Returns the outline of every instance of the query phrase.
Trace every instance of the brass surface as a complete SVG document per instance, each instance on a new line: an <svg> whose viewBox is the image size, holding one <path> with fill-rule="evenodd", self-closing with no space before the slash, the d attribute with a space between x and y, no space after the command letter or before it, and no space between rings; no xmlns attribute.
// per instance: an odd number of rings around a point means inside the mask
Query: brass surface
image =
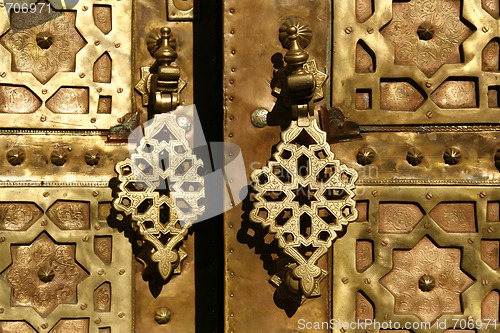
<svg viewBox="0 0 500 333"><path fill-rule="evenodd" d="M498 246L497 241L499 236L497 222L491 222L488 216L492 219L498 208L495 204L500 198L497 188L440 186L427 187L423 186L362 186L357 188L358 210L367 217L350 225L345 235L334 243L333 311L332 316L342 321L350 322L355 319L356 301L361 293L373 311L373 319L383 322L410 322L429 321L434 325L429 329L414 331L443 332L443 327L436 327L436 321L448 320L448 329L453 329L452 318L458 320L471 318L477 320L490 318L493 310L486 313L484 309L498 303L498 296L489 292L498 288ZM372 244L373 262L364 270L359 269L358 261L366 262L370 251L343 251L342 249L355 247L359 240ZM380 231L381 222L389 219L400 225L407 220L414 221L404 234L399 229ZM405 205L410 208L387 211L384 205ZM465 229L459 226L472 225L477 226L475 230ZM444 213L441 207L449 207L449 211ZM415 206L419 210L418 215L414 214ZM452 231L445 225L455 226ZM472 206L472 210L467 211L467 206ZM351 332L366 332L360 329Z"/></svg>
<svg viewBox="0 0 500 333"><path fill-rule="evenodd" d="M317 68L323 71L325 64L329 38L330 2L240 1L224 1L224 37L225 141L238 144L242 150L249 178L250 172L265 165L273 152L272 146L280 141L280 129L276 124L283 123L284 130L288 125L285 115L277 109L272 110L276 100L271 94L271 85L273 67L272 56L282 47L278 38L280 26L286 17L297 16L306 20L314 34L308 49L311 58L316 60ZM267 231L249 220L248 215L252 206L248 201L225 213L225 255L226 267L225 290L225 332L293 332L298 331L297 322L299 318L311 318L311 320L327 321L329 317L328 292L323 292L320 297L310 301L306 300L298 309L289 301L279 299L274 286L268 282L269 276L277 273L281 266L280 251L272 236L264 238ZM251 125L251 112L260 107L270 110L267 127L257 129ZM324 269L328 260L325 255L319 262L319 267ZM236 153L230 150L226 152L229 159Z"/></svg>
<svg viewBox="0 0 500 333"><path fill-rule="evenodd" d="M3 254L0 259L1 282L0 289L0 324L4 331L27 332L95 332L108 326L117 331L130 332L133 327L133 284L132 251L128 240L107 224L107 215L99 214L99 206L111 203L111 190L106 188L42 187L21 188L5 187L0 191L3 210L0 250ZM96 240L107 237L111 242L96 247ZM61 221L67 221L67 228L61 229ZM111 259L106 263L100 259L104 255ZM111 295L110 290L120 291ZM78 227L82 221L86 227ZM97 247L101 255L96 252Z"/></svg>
<svg viewBox="0 0 500 333"><path fill-rule="evenodd" d="M333 19L332 75L332 103L345 109L347 118L361 125L406 124L461 124L498 123L497 111L498 105L498 85L496 76L499 70L498 26L496 19L498 15L498 2L476 0L465 1L445 0L377 1L359 0L355 1L338 1L333 4L335 16L342 19Z"/></svg>
<svg viewBox="0 0 500 333"><path fill-rule="evenodd" d="M21 13L2 11L0 17L0 33L3 35L0 40L0 56L4 59L11 59L0 64L0 98L2 127L19 128L34 128L87 130L108 129L118 123L118 119L131 111L132 101L132 76L131 72L132 48L132 0L125 0L118 2L82 0L70 11L57 11L54 6L49 9L47 2L40 2L35 12ZM112 99L112 104L107 112L103 112L97 107L102 97ZM28 113L20 118L19 113Z"/></svg>

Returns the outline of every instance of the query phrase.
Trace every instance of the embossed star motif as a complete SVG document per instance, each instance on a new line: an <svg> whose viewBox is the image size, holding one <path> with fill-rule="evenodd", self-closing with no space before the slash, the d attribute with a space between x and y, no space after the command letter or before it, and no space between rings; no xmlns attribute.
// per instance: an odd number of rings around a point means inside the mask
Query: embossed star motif
<svg viewBox="0 0 500 333"><path fill-rule="evenodd" d="M395 64L404 65L415 65L430 78L443 64L461 63L459 46L473 33L470 28L461 22L460 1L446 0L439 1L431 0L412 0L408 2L393 2L393 16L391 22L381 30L382 34L393 44L395 52Z"/></svg>
<svg viewBox="0 0 500 333"><path fill-rule="evenodd" d="M87 44L75 27L76 11L67 11L63 12L51 11L49 6L45 6L35 12L19 13L12 12L10 18L11 28L5 35L0 38L0 42L12 55L12 70L19 72L29 72L41 83L46 84L57 72L71 72L75 70L75 55Z"/></svg>
<svg viewBox="0 0 500 333"><path fill-rule="evenodd" d="M444 314L462 314L460 298L461 294L474 283L461 269L460 265L461 257L461 251L457 248L438 248L429 238L424 237L412 250L394 250L393 255L393 269L379 281L393 294L395 299L394 312L401 314L412 314L426 322L433 322Z"/></svg>
<svg viewBox="0 0 500 333"><path fill-rule="evenodd" d="M15 246L11 253L13 264L1 274L12 288L11 300L12 306L30 306L43 317L47 316L59 305L65 303L74 303L77 299L77 285L85 279L88 275L76 261L75 257L76 245L59 245L53 242L44 232L30 245Z"/></svg>

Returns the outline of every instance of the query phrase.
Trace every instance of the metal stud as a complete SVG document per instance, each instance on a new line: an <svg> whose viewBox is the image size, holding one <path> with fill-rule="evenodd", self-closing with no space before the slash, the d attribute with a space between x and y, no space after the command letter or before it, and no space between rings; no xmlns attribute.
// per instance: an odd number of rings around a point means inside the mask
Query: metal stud
<svg viewBox="0 0 500 333"><path fill-rule="evenodd" d="M357 156L357 160L358 164L365 166L370 164L374 161L375 157L375 152L372 148L366 147L368 148L363 148L358 151Z"/></svg>

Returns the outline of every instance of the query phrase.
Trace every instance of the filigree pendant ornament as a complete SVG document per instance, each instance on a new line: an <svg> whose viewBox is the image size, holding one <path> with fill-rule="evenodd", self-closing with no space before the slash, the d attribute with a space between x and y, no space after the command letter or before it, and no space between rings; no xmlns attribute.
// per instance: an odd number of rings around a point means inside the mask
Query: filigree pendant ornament
<svg viewBox="0 0 500 333"><path fill-rule="evenodd" d="M143 239L152 245L151 261L158 263L160 276L166 281L174 273L180 273L180 263L187 255L179 246L186 235L190 226L204 213L205 184L199 168L203 168L203 161L194 155L186 137L186 130L190 129L182 124L182 120L175 115L180 99L180 90L187 84L180 79L180 69L173 63L178 56L175 50L176 44L170 28L164 27L153 31L147 39L148 49L157 62L147 71L143 69L142 85L147 98L147 105L157 114L145 125L143 137L139 128L130 135L142 138L131 157L117 164L115 168L120 182L118 195L113 204L116 209L130 215Z"/></svg>
<svg viewBox="0 0 500 333"><path fill-rule="evenodd" d="M250 214L250 219L261 224L277 239L279 247L295 262L289 263L281 276L276 275L270 280L279 287L283 281L290 292L307 297L320 296L319 284L328 273L317 265L318 261L328 250L340 231L351 222L357 219L354 197L355 183L358 177L357 172L336 160L326 140L326 133L320 129L314 116L314 101L321 99L323 95L322 87L328 77L316 69L315 63L304 50L312 38L312 31L300 18L292 17L286 19L280 28L280 37L283 47L289 49L283 58L288 65L274 74L279 83L273 90L274 95L283 100L283 104L289 108L293 119L288 129L282 132L282 140L278 145L272 159L263 168L252 172L251 177L255 189L254 207Z"/></svg>
<svg viewBox="0 0 500 333"><path fill-rule="evenodd" d="M292 272L294 278L300 281L300 288L306 296L319 296L318 278L326 276L325 271L316 266L317 262L326 252L343 227L357 218L354 197L355 182L358 176L356 171L335 160L326 139L326 133L320 130L314 119L309 127L299 127L296 121L292 121L290 127L282 133L282 141L278 146L273 160L261 169L252 172L251 177L256 191L254 207L250 214L251 219L269 228L269 232L273 233L283 251L298 263Z"/></svg>
<svg viewBox="0 0 500 333"><path fill-rule="evenodd" d="M177 123L177 117L173 114L162 114L155 116L151 123L145 128L145 132L135 153L128 159L117 164L116 169L120 183L118 197L113 203L116 209L130 215L137 224L140 234L155 247L150 259L158 263L159 271L163 279L168 279L174 270L180 272L180 262L186 257L186 253L178 248L179 244L187 234L189 228L205 210L202 201L205 195L204 184L204 178L198 174L198 169L203 166L203 162L194 155L186 139L186 133Z"/></svg>

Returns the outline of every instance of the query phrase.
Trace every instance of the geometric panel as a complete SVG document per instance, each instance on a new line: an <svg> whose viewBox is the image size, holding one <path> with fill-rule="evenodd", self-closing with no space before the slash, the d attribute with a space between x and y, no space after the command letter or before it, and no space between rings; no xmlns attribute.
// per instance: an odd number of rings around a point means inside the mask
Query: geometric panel
<svg viewBox="0 0 500 333"><path fill-rule="evenodd" d="M397 111L415 111L422 105L425 100L424 93L420 91L420 89L413 81L403 82L397 82L381 81L380 86L381 103L380 107L382 110Z"/></svg>
<svg viewBox="0 0 500 333"><path fill-rule="evenodd" d="M26 230L32 226L43 214L39 207L38 207L33 203L0 203L0 230Z"/></svg>
<svg viewBox="0 0 500 333"><path fill-rule="evenodd" d="M356 0L356 18L359 23L363 23L364 22L372 16L374 11L373 0Z"/></svg>
<svg viewBox="0 0 500 333"><path fill-rule="evenodd" d="M0 85L0 113L32 113L39 109L42 103L40 99L29 89L23 86L5 85Z"/></svg>
<svg viewBox="0 0 500 333"><path fill-rule="evenodd" d="M60 245L54 242L46 233L42 233L31 245L17 245L12 247L12 264L2 275L12 288L11 302L13 306L30 306L44 318L60 304L65 303L75 303L77 299L76 290L79 283L85 279L88 275L75 260L75 245Z"/></svg>
<svg viewBox="0 0 500 333"><path fill-rule="evenodd" d="M500 242L497 240L481 240L481 259L493 269L497 270L500 266Z"/></svg>
<svg viewBox="0 0 500 333"><path fill-rule="evenodd" d="M46 107L51 111L55 113L72 114L85 114L89 113L89 92L88 88L81 88L61 87L46 103Z"/></svg>
<svg viewBox="0 0 500 333"><path fill-rule="evenodd" d="M112 74L112 61L110 56L108 52L106 52L96 61L94 65L93 76L93 81L96 82L105 83L109 83L111 82Z"/></svg>
<svg viewBox="0 0 500 333"><path fill-rule="evenodd" d="M98 258L102 260L102 262L108 265L111 263L112 259L112 237L110 236L95 236L94 239L94 252Z"/></svg>
<svg viewBox="0 0 500 333"><path fill-rule="evenodd" d="M500 69L500 45L497 38L491 41L490 41L483 50L482 55L482 70L486 72L498 72Z"/></svg>
<svg viewBox="0 0 500 333"><path fill-rule="evenodd" d="M97 28L103 32L106 36L112 29L112 7L108 5L94 5L93 8L93 14L94 22Z"/></svg>
<svg viewBox="0 0 500 333"><path fill-rule="evenodd" d="M437 205L429 214L436 223L447 232L457 233L466 232L476 232L475 202L463 202L459 203L449 202L444 202Z"/></svg>
<svg viewBox="0 0 500 333"><path fill-rule="evenodd" d="M372 265L374 260L373 253L373 242L369 240L357 240L356 245L356 270L361 273L368 269Z"/></svg>
<svg viewBox="0 0 500 333"><path fill-rule="evenodd" d="M88 202L78 202L58 200L57 202L53 204L47 212L47 216L62 230L82 230L90 228L89 213L90 206Z"/></svg>
<svg viewBox="0 0 500 333"><path fill-rule="evenodd" d="M384 233L410 233L424 215L418 204L410 203L381 203L379 206L379 232Z"/></svg>
<svg viewBox="0 0 500 333"><path fill-rule="evenodd" d="M94 310L98 312L109 312L111 307L111 285L109 282L105 282L99 286L94 292Z"/></svg>
<svg viewBox="0 0 500 333"><path fill-rule="evenodd" d="M76 11L58 12L51 10L49 6L44 6L39 10L26 13L11 11L11 20L12 28L0 40L1 44L10 51L13 59L12 66L12 71L28 72L34 75L38 81L45 84L58 72L70 72L75 70L75 55L86 45L86 41L82 38L75 25L76 17Z"/></svg>
<svg viewBox="0 0 500 333"><path fill-rule="evenodd" d="M356 46L356 67L355 69L356 73L373 73L375 70L375 57L373 52L361 39Z"/></svg>
<svg viewBox="0 0 500 333"><path fill-rule="evenodd" d="M1 321L0 324L0 332L5 333L37 333L30 325L23 321Z"/></svg>
<svg viewBox="0 0 500 333"><path fill-rule="evenodd" d="M474 108L478 107L477 92L478 87L476 81L478 80L461 80L457 81L451 80L447 80L431 95L431 99L440 107L444 109Z"/></svg>
<svg viewBox="0 0 500 333"><path fill-rule="evenodd" d="M89 331L89 320L87 319L74 319L70 320L64 319L58 322L50 332L51 333L88 333Z"/></svg>
<svg viewBox="0 0 500 333"><path fill-rule="evenodd" d="M393 250L393 268L390 273L383 277L380 281L395 297L395 313L407 313L415 315L425 322L432 322L445 313L462 314L461 303L458 297L474 282L460 270L461 254L459 248L438 248L428 237L424 237L412 250ZM421 306L425 303L429 306Z"/></svg>
<svg viewBox="0 0 500 333"><path fill-rule="evenodd" d="M492 290L483 300L481 306L481 319L488 320L497 321L499 320L500 304L500 295L498 291Z"/></svg>
<svg viewBox="0 0 500 333"><path fill-rule="evenodd" d="M500 222L500 202L488 202L487 205L487 221L490 222Z"/></svg>
<svg viewBox="0 0 500 333"><path fill-rule="evenodd" d="M375 314L373 304L369 298L363 293L362 292L358 292L356 298L356 320L369 320L374 318Z"/></svg>

